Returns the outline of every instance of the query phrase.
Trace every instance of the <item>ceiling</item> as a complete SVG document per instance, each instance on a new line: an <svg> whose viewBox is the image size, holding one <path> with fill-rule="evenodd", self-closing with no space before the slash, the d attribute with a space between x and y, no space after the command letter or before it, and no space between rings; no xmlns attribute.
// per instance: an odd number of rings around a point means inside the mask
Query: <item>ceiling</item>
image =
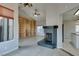
<svg viewBox="0 0 79 59"><path fill-rule="evenodd" d="M64 21L65 20L67 20L78 18L73 15L73 13L79 8L77 8L73 10L73 8L79 5L79 4L75 3L32 3L33 5L34 6L30 8L28 7L23 7L23 5L21 4L19 4L19 9L20 7L19 11L20 15L22 15L26 17L26 16L31 17L36 20L40 22L42 20L46 20L46 8L49 9L46 7L50 7L50 10L52 6L52 8L55 7L59 13L63 15ZM40 14L38 17L35 17L33 16L35 8L36 10L37 8ZM65 14L63 14L63 13L64 13ZM76 18L74 18L74 17L75 17ZM43 23L43 22L42 21L42 23ZM45 23L45 22L44 21L44 23Z"/></svg>
<svg viewBox="0 0 79 59"><path fill-rule="evenodd" d="M40 3L32 3L33 7L29 8L31 7L23 7L23 5L21 4L19 5L20 7L19 11L20 15L24 16L28 18L30 18L30 17L36 20L38 26L39 25L45 25L46 16L45 7L44 5L46 4ZM40 15L37 17L35 17L33 16L35 12L35 8L36 9L39 11Z"/></svg>
<svg viewBox="0 0 79 59"><path fill-rule="evenodd" d="M30 8L31 7L23 7L22 3L21 5L20 3L20 11L25 13L27 17L28 16L31 17L37 20L37 19L42 20L45 18L45 13L44 4L40 3L33 3L32 5L34 6ZM33 15L35 11L36 8L39 12L40 13L39 17L34 17Z"/></svg>
<svg viewBox="0 0 79 59"><path fill-rule="evenodd" d="M65 21L68 20L78 20L79 18L79 16L74 15L75 13L79 8L79 6L78 6L74 8L69 10L64 13L63 14L63 18Z"/></svg>

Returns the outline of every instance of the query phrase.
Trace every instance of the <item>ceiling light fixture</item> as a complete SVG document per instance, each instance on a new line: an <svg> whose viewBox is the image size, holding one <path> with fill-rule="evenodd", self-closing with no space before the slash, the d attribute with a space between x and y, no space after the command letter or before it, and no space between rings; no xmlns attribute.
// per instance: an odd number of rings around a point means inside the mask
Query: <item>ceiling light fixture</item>
<svg viewBox="0 0 79 59"><path fill-rule="evenodd" d="M79 15L79 8L75 13L76 17L77 16Z"/></svg>
<svg viewBox="0 0 79 59"><path fill-rule="evenodd" d="M39 11L36 9L35 10L34 16L36 17L40 15Z"/></svg>
<svg viewBox="0 0 79 59"><path fill-rule="evenodd" d="M32 3L19 3L21 4L25 7L32 7L33 6Z"/></svg>

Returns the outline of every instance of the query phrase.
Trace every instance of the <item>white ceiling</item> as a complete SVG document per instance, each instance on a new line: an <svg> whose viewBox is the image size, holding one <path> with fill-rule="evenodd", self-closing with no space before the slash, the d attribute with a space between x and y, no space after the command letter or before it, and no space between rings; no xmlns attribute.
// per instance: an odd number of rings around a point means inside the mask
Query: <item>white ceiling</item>
<svg viewBox="0 0 79 59"><path fill-rule="evenodd" d="M74 15L75 13L79 8L79 6L76 7L70 10L65 12L63 15L63 19L66 20L75 20L79 19L79 16Z"/></svg>
<svg viewBox="0 0 79 59"><path fill-rule="evenodd" d="M23 7L22 3L20 6L20 10L21 12L25 12L27 17L28 16L29 16L37 20L37 19L42 20L45 18L45 11L44 4L40 3L36 3L32 5L34 6L30 8L31 7ZM40 14L39 17L34 17L33 15L35 11L35 9L39 9L38 10Z"/></svg>
<svg viewBox="0 0 79 59"><path fill-rule="evenodd" d="M78 20L79 18L79 16L74 15L77 10L79 9L79 5L74 8L69 10L64 13L63 14L63 18L65 21L74 20Z"/></svg>
<svg viewBox="0 0 79 59"><path fill-rule="evenodd" d="M28 16L33 18L36 19L37 21L40 21L40 20L46 20L46 9L47 7L50 7L51 10L51 5L53 9L53 7L57 8L57 10L60 14L63 14L65 17L64 18L65 20L69 20L74 18L73 13L76 11L76 9L73 10L71 11L70 9L73 9L75 7L78 6L79 4L76 4L76 3L70 3L68 4L68 3L32 3L33 4L33 7L32 8L29 8L29 7L23 7L23 5L22 4L19 4L19 6L20 8L19 11L20 11L20 14L23 14L24 16ZM35 17L33 15L34 14L34 11L35 9L38 9L38 11L40 12L40 16L37 17ZM69 9L70 11L68 11ZM67 11L67 12L66 11ZM64 13L64 14L63 14Z"/></svg>

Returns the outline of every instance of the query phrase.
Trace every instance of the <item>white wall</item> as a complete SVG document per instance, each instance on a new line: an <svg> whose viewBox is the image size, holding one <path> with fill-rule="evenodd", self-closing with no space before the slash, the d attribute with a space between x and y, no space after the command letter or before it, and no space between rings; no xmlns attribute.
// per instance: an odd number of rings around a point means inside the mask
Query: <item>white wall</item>
<svg viewBox="0 0 79 59"><path fill-rule="evenodd" d="M23 9L22 11L19 7L19 16L21 16L25 17L29 19L30 18L26 13Z"/></svg>
<svg viewBox="0 0 79 59"><path fill-rule="evenodd" d="M37 26L42 26L46 25L46 20L37 20L36 22Z"/></svg>
<svg viewBox="0 0 79 59"><path fill-rule="evenodd" d="M71 39L71 33L74 33L75 31L75 21L71 20L66 20L68 21L64 21L64 38L67 39Z"/></svg>
<svg viewBox="0 0 79 59"><path fill-rule="evenodd" d="M19 28L18 23L18 4L11 4L13 3L9 4L8 3L4 4L0 4L1 5L2 5L9 8L14 10L14 39L9 41L1 42L0 43L0 55L3 55L12 51L16 49L18 49L18 45L19 33L18 26Z"/></svg>

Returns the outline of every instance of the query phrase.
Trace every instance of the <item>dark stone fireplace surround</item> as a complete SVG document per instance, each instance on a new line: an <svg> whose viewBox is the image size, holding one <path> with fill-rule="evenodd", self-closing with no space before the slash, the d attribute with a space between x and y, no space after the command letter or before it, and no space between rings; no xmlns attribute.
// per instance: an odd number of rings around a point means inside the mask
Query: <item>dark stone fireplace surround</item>
<svg viewBox="0 0 79 59"><path fill-rule="evenodd" d="M37 43L39 44L37 45L45 46L43 47L56 48L57 46L57 30L58 26L56 25L54 26L43 26L45 35L45 38Z"/></svg>

